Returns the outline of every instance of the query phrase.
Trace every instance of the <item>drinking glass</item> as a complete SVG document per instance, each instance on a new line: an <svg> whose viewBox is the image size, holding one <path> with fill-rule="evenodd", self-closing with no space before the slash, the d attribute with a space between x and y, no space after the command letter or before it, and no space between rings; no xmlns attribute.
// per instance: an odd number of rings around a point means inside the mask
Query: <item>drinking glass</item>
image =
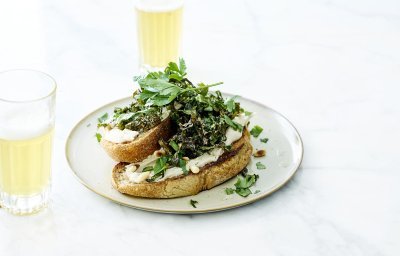
<svg viewBox="0 0 400 256"><path fill-rule="evenodd" d="M137 23L140 69L143 71L151 71L163 69L170 61L176 62L178 59L180 54L181 38L182 24L183 0L137 0L135 8L136 9Z"/></svg>
<svg viewBox="0 0 400 256"><path fill-rule="evenodd" d="M55 106L56 84L53 78L42 72L31 70L11 70L0 73L0 205L11 213L21 215L29 214L39 211L48 204L51 181L51 163L55 113L54 112Z"/></svg>

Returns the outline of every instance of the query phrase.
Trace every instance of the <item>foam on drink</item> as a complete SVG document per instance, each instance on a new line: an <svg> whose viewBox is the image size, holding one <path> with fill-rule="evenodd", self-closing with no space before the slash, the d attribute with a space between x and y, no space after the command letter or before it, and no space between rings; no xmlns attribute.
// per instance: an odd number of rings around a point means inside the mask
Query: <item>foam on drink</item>
<svg viewBox="0 0 400 256"><path fill-rule="evenodd" d="M31 138L39 136L47 132L52 126L53 120L50 118L49 109L44 106L38 106L33 109L31 108L21 107L17 108L13 107L12 111L7 111L3 109L0 113L0 119L8 121L0 123L0 139L13 140L22 140ZM21 111L29 113L26 115L19 115L18 113L23 112Z"/></svg>

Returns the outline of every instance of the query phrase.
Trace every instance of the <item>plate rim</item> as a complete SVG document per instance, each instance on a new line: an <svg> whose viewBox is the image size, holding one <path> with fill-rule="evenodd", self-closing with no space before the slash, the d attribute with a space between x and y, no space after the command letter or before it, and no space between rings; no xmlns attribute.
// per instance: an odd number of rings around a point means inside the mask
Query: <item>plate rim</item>
<svg viewBox="0 0 400 256"><path fill-rule="evenodd" d="M88 189L93 192L113 202L127 207L150 212L174 214L195 214L217 212L231 209L250 204L265 198L278 190L288 183L294 176L297 172L302 163L304 154L304 146L303 141L300 134L297 129L289 119L279 112L274 109L263 104L255 100L250 99L246 97L240 96L239 99L243 99L264 108L270 109L286 121L294 130L296 135L299 140L300 144L300 159L297 165L293 169L292 167L291 175L287 177L284 181L275 185L272 190L268 192L257 197L255 197L247 201L236 203L228 206L220 207L204 210L196 210L196 208L188 210L167 210L136 206L119 201L112 198L107 195L97 191L87 184L81 179L73 168L68 153L71 139L71 135L82 125L83 121L93 114L101 108L106 108L120 101L126 100L131 98L130 96L128 97L124 97L113 101L107 104L101 106L90 112L80 119L73 127L68 134L65 144L65 155L69 168L77 180ZM232 97L234 94L224 92L220 92L224 95ZM149 198L148 200L153 200Z"/></svg>

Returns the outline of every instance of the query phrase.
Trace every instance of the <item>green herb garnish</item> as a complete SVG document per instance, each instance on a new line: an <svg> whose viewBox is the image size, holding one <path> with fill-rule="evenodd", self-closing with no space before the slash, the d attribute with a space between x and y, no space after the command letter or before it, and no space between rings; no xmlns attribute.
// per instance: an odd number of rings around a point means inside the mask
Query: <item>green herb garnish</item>
<svg viewBox="0 0 400 256"><path fill-rule="evenodd" d="M171 140L169 143L169 144L175 151L179 151L179 146L178 145L175 141Z"/></svg>
<svg viewBox="0 0 400 256"><path fill-rule="evenodd" d="M149 180L150 181L155 181L157 178L162 177L164 176L165 172L165 171L168 167L167 160L168 162L168 157L164 156L161 157L157 159L153 168L153 174Z"/></svg>
<svg viewBox="0 0 400 256"><path fill-rule="evenodd" d="M246 111L244 111L246 117L247 116L251 116L252 114L252 112Z"/></svg>
<svg viewBox="0 0 400 256"><path fill-rule="evenodd" d="M238 131L242 131L244 127L240 124L239 124L236 122L235 122L232 120L226 115L224 117L225 122L231 127L235 130Z"/></svg>
<svg viewBox="0 0 400 256"><path fill-rule="evenodd" d="M147 167L143 168L142 172L148 172L153 170L153 166L145 166Z"/></svg>
<svg viewBox="0 0 400 256"><path fill-rule="evenodd" d="M267 143L269 139L267 138L262 138L259 140L263 143Z"/></svg>
<svg viewBox="0 0 400 256"><path fill-rule="evenodd" d="M234 193L235 191L235 189L231 188L226 188L225 191L227 195L230 195Z"/></svg>
<svg viewBox="0 0 400 256"><path fill-rule="evenodd" d="M257 125L255 126L251 129L250 134L256 138L260 135L263 130L263 128Z"/></svg>
<svg viewBox="0 0 400 256"><path fill-rule="evenodd" d="M104 113L101 117L98 118L98 122L100 123L104 123L108 118L109 114L108 116L108 113Z"/></svg>
<svg viewBox="0 0 400 256"><path fill-rule="evenodd" d="M252 186L255 183L259 176L256 174L251 174L253 175L247 174L244 178L240 178L240 176L235 184L235 187L238 188L248 188Z"/></svg>
<svg viewBox="0 0 400 256"><path fill-rule="evenodd" d="M198 204L198 201L192 200L190 200L190 204L191 204L193 208L197 208L196 204Z"/></svg>
<svg viewBox="0 0 400 256"><path fill-rule="evenodd" d="M227 109L230 112L234 112L234 111L236 108L236 106L240 106L235 102L235 98L236 99L240 96L235 95L237 96L234 96L230 98L226 101Z"/></svg>
<svg viewBox="0 0 400 256"><path fill-rule="evenodd" d="M100 133L96 133L95 135L98 142L100 142L102 138L102 135Z"/></svg>
<svg viewBox="0 0 400 256"><path fill-rule="evenodd" d="M266 166L260 162L257 162L256 165L257 169L260 169L258 170L262 169L266 169Z"/></svg>
<svg viewBox="0 0 400 256"><path fill-rule="evenodd" d="M237 182L235 184L236 189L236 193L243 197L246 197L252 193L250 189L249 188L253 185L254 185L257 180L259 176L255 174L251 175L247 175L242 179L243 178L238 178Z"/></svg>
<svg viewBox="0 0 400 256"><path fill-rule="evenodd" d="M237 188L235 191L237 194L243 197L246 197L252 193L250 189L248 188Z"/></svg>
<svg viewBox="0 0 400 256"><path fill-rule="evenodd" d="M223 83L221 82L210 84L202 83L194 84L186 77L187 73L185 61L181 58L178 63L170 62L164 71L150 72L143 76L134 77L140 88L132 94L134 101L128 106L121 108L115 108L112 119L100 118L98 127L128 129L142 133L157 125L166 117L170 118L174 130L171 138L165 141L159 141L160 146L165 150L166 154L155 162L149 182L154 181L164 176L166 169L173 167L180 167L184 174L188 174L184 157L195 158L216 148L221 148L228 152L231 148L230 144L225 146L226 132L229 127L238 131L243 131L244 127L233 120L245 111L236 100L237 95L225 100L220 91L210 92L209 88Z"/></svg>
<svg viewBox="0 0 400 256"><path fill-rule="evenodd" d="M207 92L209 87L212 87L223 83L221 82L208 85L201 83L196 87L192 86L191 82L185 78L186 72L186 66L183 59L180 59L179 68L176 63L172 62L169 63L164 72L153 72L149 73L144 77L135 77L134 80L138 82L141 88L141 92L138 96L137 99L146 103L147 106L164 106L169 104L177 98L178 96L190 91Z"/></svg>
<svg viewBox="0 0 400 256"><path fill-rule="evenodd" d="M234 193L235 192L239 195L243 197L247 197L248 195L252 194L250 187L253 186L259 177L257 174L253 174L251 175L247 174L242 178L238 177L238 179L234 185L235 185L235 189L231 188L227 188L225 189L225 193L229 195Z"/></svg>
<svg viewBox="0 0 400 256"><path fill-rule="evenodd" d="M188 173L188 171L186 165L186 161L182 159L179 159L179 166L182 170L185 175L189 174Z"/></svg>
<svg viewBox="0 0 400 256"><path fill-rule="evenodd" d="M221 84L221 83L208 84L202 83L195 85L186 78L186 65L183 59L180 59L179 64L173 62L169 63L164 72L151 72L144 76L136 77L133 79L138 82L140 89L139 93L133 95L137 102L149 108L165 108L171 111L169 115L176 127L175 135L166 143L174 150L170 153L169 164L172 166L180 166L179 160L184 156L191 158L197 157L217 147L224 148L226 130L230 127L241 131L244 127L232 120L245 110L242 110L239 103L235 101L236 97L225 100L219 90L214 93L209 92L209 88Z"/></svg>

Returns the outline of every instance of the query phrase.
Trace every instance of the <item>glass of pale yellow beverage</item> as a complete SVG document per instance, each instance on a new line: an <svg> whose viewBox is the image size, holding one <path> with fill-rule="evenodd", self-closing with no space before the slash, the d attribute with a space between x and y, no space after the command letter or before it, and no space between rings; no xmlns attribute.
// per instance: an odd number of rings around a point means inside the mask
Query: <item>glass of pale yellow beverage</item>
<svg viewBox="0 0 400 256"><path fill-rule="evenodd" d="M137 0L135 8L136 9L138 37L139 55L140 68L144 71L150 71L162 69L170 62L172 61L176 62L180 56L183 6L183 0Z"/></svg>
<svg viewBox="0 0 400 256"><path fill-rule="evenodd" d="M11 70L0 73L0 205L11 213L21 215L34 213L45 207L48 203L51 181L51 162L55 113L54 115L55 104L56 84L53 78L42 72L31 70Z"/></svg>

